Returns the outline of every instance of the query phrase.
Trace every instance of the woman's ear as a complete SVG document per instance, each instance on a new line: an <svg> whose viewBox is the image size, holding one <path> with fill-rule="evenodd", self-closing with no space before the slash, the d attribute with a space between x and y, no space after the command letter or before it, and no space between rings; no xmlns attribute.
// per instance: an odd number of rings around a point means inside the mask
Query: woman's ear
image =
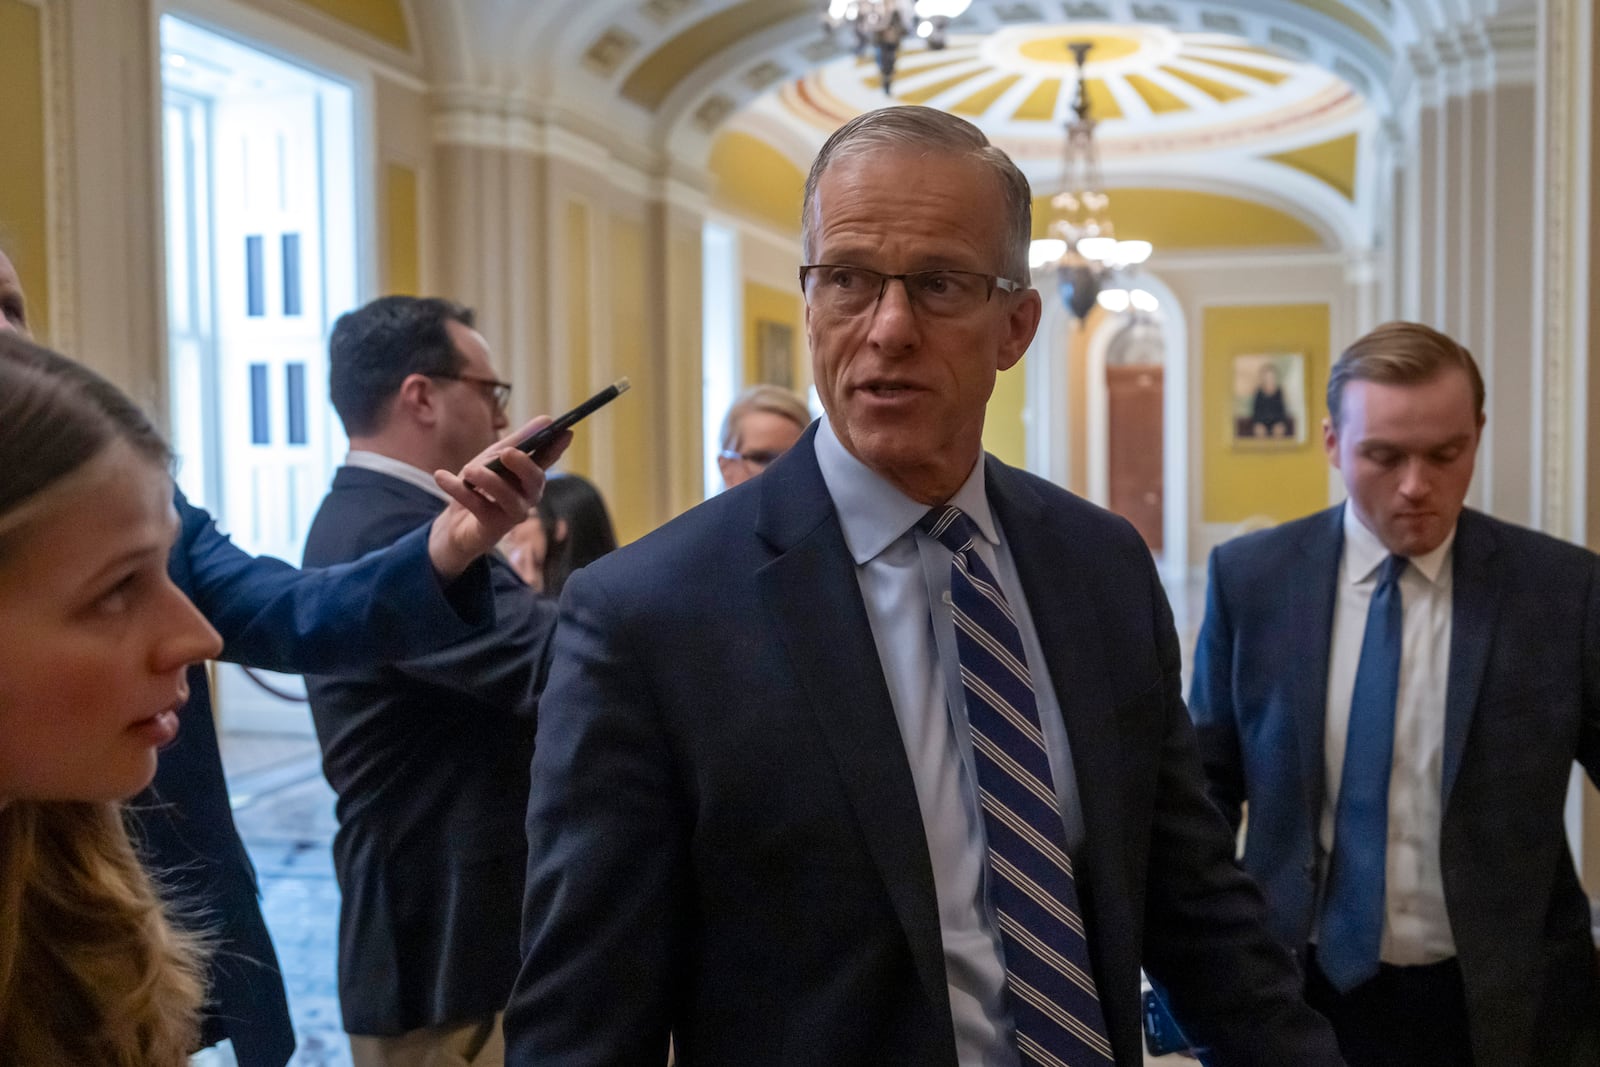
<svg viewBox="0 0 1600 1067"><path fill-rule="evenodd" d="M558 518L555 529L553 540L558 543L565 543L569 535L569 528L566 518Z"/></svg>

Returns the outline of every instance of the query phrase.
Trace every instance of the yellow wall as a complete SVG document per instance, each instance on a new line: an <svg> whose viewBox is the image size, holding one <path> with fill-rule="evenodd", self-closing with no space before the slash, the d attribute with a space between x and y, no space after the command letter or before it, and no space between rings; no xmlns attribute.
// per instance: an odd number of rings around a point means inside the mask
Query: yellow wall
<svg viewBox="0 0 1600 1067"><path fill-rule="evenodd" d="M0 108L5 118L0 140L0 245L12 261L28 295L30 326L37 337L48 343L52 327L49 277L47 273L47 250L45 150L45 117L42 76L42 37L40 8L21 0L0 0Z"/></svg>
<svg viewBox="0 0 1600 1067"><path fill-rule="evenodd" d="M743 291L744 313L744 333L743 384L752 384L763 380L760 371L760 335L758 324L763 321L778 323L790 327L792 341L791 386L803 393L810 380L809 369L805 362L805 349L802 299L797 288L793 291L780 290L763 284L746 280Z"/></svg>
<svg viewBox="0 0 1600 1067"><path fill-rule="evenodd" d="M745 215L773 226L781 231L798 235L805 175L788 157L764 141L746 134L730 131L720 136L714 144L708 163L709 170L716 179L715 204L725 210Z"/></svg>
<svg viewBox="0 0 1600 1067"><path fill-rule="evenodd" d="M1119 238L1150 240L1159 251L1231 247L1321 246L1325 243L1307 223L1267 205L1230 196L1184 190L1145 188L1119 188L1109 190L1111 215ZM1033 198L1034 237L1047 237L1052 210L1049 196L1040 195Z"/></svg>
<svg viewBox="0 0 1600 1067"><path fill-rule="evenodd" d="M385 294L421 294L417 175L412 168L387 162L383 167L382 184L383 193L382 212L383 222L382 243L384 250L381 287Z"/></svg>
<svg viewBox="0 0 1600 1067"><path fill-rule="evenodd" d="M1205 307L1202 320L1201 419L1203 463L1201 516L1206 523L1235 523L1258 515L1280 522L1319 510L1328 504L1328 467L1321 445L1320 428L1329 363L1330 311L1326 304ZM1305 357L1305 442L1268 449L1233 444L1233 359L1236 355L1302 353Z"/></svg>
<svg viewBox="0 0 1600 1067"><path fill-rule="evenodd" d="M987 407L983 444L985 449L1004 462L1017 467L1024 467L1026 459L1026 441L1022 415L1026 400L1026 370L1024 361L997 377L995 388Z"/></svg>
<svg viewBox="0 0 1600 1067"><path fill-rule="evenodd" d="M568 374L578 393L587 395L593 382L591 377L592 341L590 330L590 280L592 276L592 251L590 245L590 221L588 205L574 201L568 201L563 222L566 275L568 282L564 309L567 343ZM591 475L591 450L592 435L576 434L562 461L563 468L582 475Z"/></svg>
<svg viewBox="0 0 1600 1067"><path fill-rule="evenodd" d="M660 477L662 444L651 423L652 403L661 397L653 371L647 327L647 302L643 300L618 300L611 303L609 311L616 377L628 376L639 393L641 403L616 405L610 444L617 458L612 486L607 494L620 542L626 543L639 537L657 525L660 517L655 514L656 480ZM652 284L644 224L633 219L613 218L611 229L612 292L643 294L650 291Z"/></svg>
<svg viewBox="0 0 1600 1067"><path fill-rule="evenodd" d="M302 0L300 1L383 42L403 51L410 51L410 39L401 0Z"/></svg>

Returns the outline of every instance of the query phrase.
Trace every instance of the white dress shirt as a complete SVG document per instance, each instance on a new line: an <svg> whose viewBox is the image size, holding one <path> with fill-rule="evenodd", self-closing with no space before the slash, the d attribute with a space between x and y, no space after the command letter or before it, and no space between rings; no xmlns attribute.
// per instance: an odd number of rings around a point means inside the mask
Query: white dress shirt
<svg viewBox="0 0 1600 1067"><path fill-rule="evenodd" d="M1389 793L1384 925L1379 959L1394 965L1424 965L1452 957L1456 952L1445 904L1440 861L1442 806L1442 766L1452 613L1452 530L1440 547L1411 561L1399 580L1403 609L1401 662ZM1329 658L1325 738L1326 786L1320 833L1322 846L1331 856L1352 698L1369 607L1379 570L1389 552L1346 503L1343 519L1344 545L1338 580Z"/></svg>
<svg viewBox="0 0 1600 1067"><path fill-rule="evenodd" d="M386 455L364 450L351 450L347 454L343 465L370 470L397 478L424 490L448 503L453 499L435 482L431 472L425 471L410 464Z"/></svg>
<svg viewBox="0 0 1600 1067"><path fill-rule="evenodd" d="M958 1057L961 1067L1018 1067L1012 1023L1005 1001L1001 941L986 896L986 847L950 601L951 551L914 527L930 508L907 497L849 453L838 440L824 416L814 438L817 460L849 548L912 774L933 871ZM996 576L1017 620L1030 670L1069 853L1081 845L1084 833L1065 727L1011 554L987 501L982 459L950 502L969 516L981 532L975 549Z"/></svg>

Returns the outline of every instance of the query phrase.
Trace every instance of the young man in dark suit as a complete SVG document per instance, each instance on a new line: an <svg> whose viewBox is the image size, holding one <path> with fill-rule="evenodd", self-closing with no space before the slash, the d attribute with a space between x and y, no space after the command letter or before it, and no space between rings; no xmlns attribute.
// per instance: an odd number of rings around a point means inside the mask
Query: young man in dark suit
<svg viewBox="0 0 1600 1067"><path fill-rule="evenodd" d="M437 481L453 503L384 550L345 566L305 572L277 559L249 556L218 530L210 514L175 494L182 529L169 557L170 575L224 639L223 660L287 673L363 667L429 651L480 630L495 619L488 564L479 561L540 497L544 472L502 441L453 475L439 471ZM200 1038L206 1048L228 1040L239 1067L284 1067L294 1052L296 1040L274 947L261 912L255 872L232 817L205 668L198 664L188 671L189 700L180 712L180 737L161 752L154 782L127 806L144 862L158 874L179 916L202 924L208 941L207 999ZM0 250L0 327L30 335L24 291L10 259ZM484 465L498 454L515 477L503 480ZM484 493L468 490L461 478L470 478Z"/></svg>
<svg viewBox="0 0 1600 1067"><path fill-rule="evenodd" d="M997 375L1020 360L1040 320L1040 295L1026 284L1031 199L1025 177L973 126L938 110L906 107L875 112L848 123L824 145L806 186L802 280L817 385L827 415L763 473L577 574L567 586L533 768L523 966L507 1015L508 1061L522 1066L663 1063L670 1035L682 1064L1141 1064L1139 967L1162 979L1225 1064L1315 1067L1339 1062L1327 1024L1304 1005L1292 959L1265 931L1261 896L1235 866L1228 829L1206 798L1180 688L1176 633L1149 554L1129 524L982 454L983 415Z"/></svg>
<svg viewBox="0 0 1600 1067"><path fill-rule="evenodd" d="M339 999L357 1067L433 1063L498 1064L502 1046L498 1016L518 967L518 916L527 845L521 831L536 713L555 605L531 592L503 559L490 555L486 577L493 592L495 627L432 652L357 672L308 677L308 690L328 780L338 795L334 861L342 895L339 956ZM507 385L498 381L470 310L445 300L390 295L340 317L330 339L330 393L352 446L307 534L305 564L326 567L388 545L446 507L429 471L450 468L487 446L504 428ZM565 435L540 461L553 463L571 436Z"/></svg>
<svg viewBox="0 0 1600 1067"><path fill-rule="evenodd" d="M1529 1067L1600 1064L1600 998L1588 905L1568 850L1562 810L1574 759L1594 778L1600 769L1600 565L1585 549L1463 508L1484 420L1483 381L1467 349L1425 325L1390 322L1355 342L1332 367L1324 445L1349 494L1339 507L1222 545L1212 554L1206 618L1199 638L1191 703L1212 794L1235 826L1248 805L1244 863L1268 893L1273 929L1305 959L1308 1000L1331 1018L1351 1065Z"/></svg>

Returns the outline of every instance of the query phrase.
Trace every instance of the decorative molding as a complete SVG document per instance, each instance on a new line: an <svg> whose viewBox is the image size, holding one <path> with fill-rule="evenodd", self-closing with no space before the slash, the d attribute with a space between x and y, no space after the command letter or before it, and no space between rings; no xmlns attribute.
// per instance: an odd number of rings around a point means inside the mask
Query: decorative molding
<svg viewBox="0 0 1600 1067"><path fill-rule="evenodd" d="M637 37L618 27L612 26L607 28L588 46L583 55L583 62L602 77L609 77L615 74L621 67L639 48L640 42Z"/></svg>
<svg viewBox="0 0 1600 1067"><path fill-rule="evenodd" d="M1572 20L1570 0L1550 0L1544 37L1545 75L1539 82L1536 112L1544 118L1536 133L1534 294L1543 294L1543 336L1537 339L1533 362L1534 398L1541 411L1543 427L1531 427L1534 482L1533 518L1542 530L1559 531L1564 523L1566 507L1564 484L1566 435L1563 382L1568 345L1569 274L1571 267L1565 230L1569 212L1568 159L1571 116L1568 30Z"/></svg>
<svg viewBox="0 0 1600 1067"><path fill-rule="evenodd" d="M41 22L45 118L46 230L48 236L46 271L50 296L50 341L57 350L79 352L77 321L78 292L75 273L70 267L76 254L76 172L73 162L72 82L68 49L71 16L67 0L53 0L44 4Z"/></svg>
<svg viewBox="0 0 1600 1067"><path fill-rule="evenodd" d="M245 26L252 20L266 17L281 26L287 26L353 57L375 72L413 91L426 92L425 71L420 55L421 28L406 4L402 5L412 46L410 53L378 39L341 20L298 0L149 0L156 15L169 12L212 28ZM218 22L217 8L226 8L225 20Z"/></svg>
<svg viewBox="0 0 1600 1067"><path fill-rule="evenodd" d="M1544 66L1540 54L1540 20L1536 10L1503 13L1482 21L1478 29L1486 45L1489 68L1488 76L1493 84L1535 84ZM1556 8L1551 6L1552 18Z"/></svg>
<svg viewBox="0 0 1600 1067"><path fill-rule="evenodd" d="M1581 8L1588 0L1549 0L1543 34L1545 76L1539 84L1544 120L1538 131L1543 178L1536 182L1536 231L1546 237L1535 257L1535 294L1541 294L1543 333L1536 341L1535 396L1541 414L1532 428L1536 483L1535 516L1542 528L1556 535L1581 540L1584 534L1586 398L1586 348L1587 316L1588 226L1587 200L1592 147L1588 134L1589 54L1574 43L1590 39L1592 14Z"/></svg>

